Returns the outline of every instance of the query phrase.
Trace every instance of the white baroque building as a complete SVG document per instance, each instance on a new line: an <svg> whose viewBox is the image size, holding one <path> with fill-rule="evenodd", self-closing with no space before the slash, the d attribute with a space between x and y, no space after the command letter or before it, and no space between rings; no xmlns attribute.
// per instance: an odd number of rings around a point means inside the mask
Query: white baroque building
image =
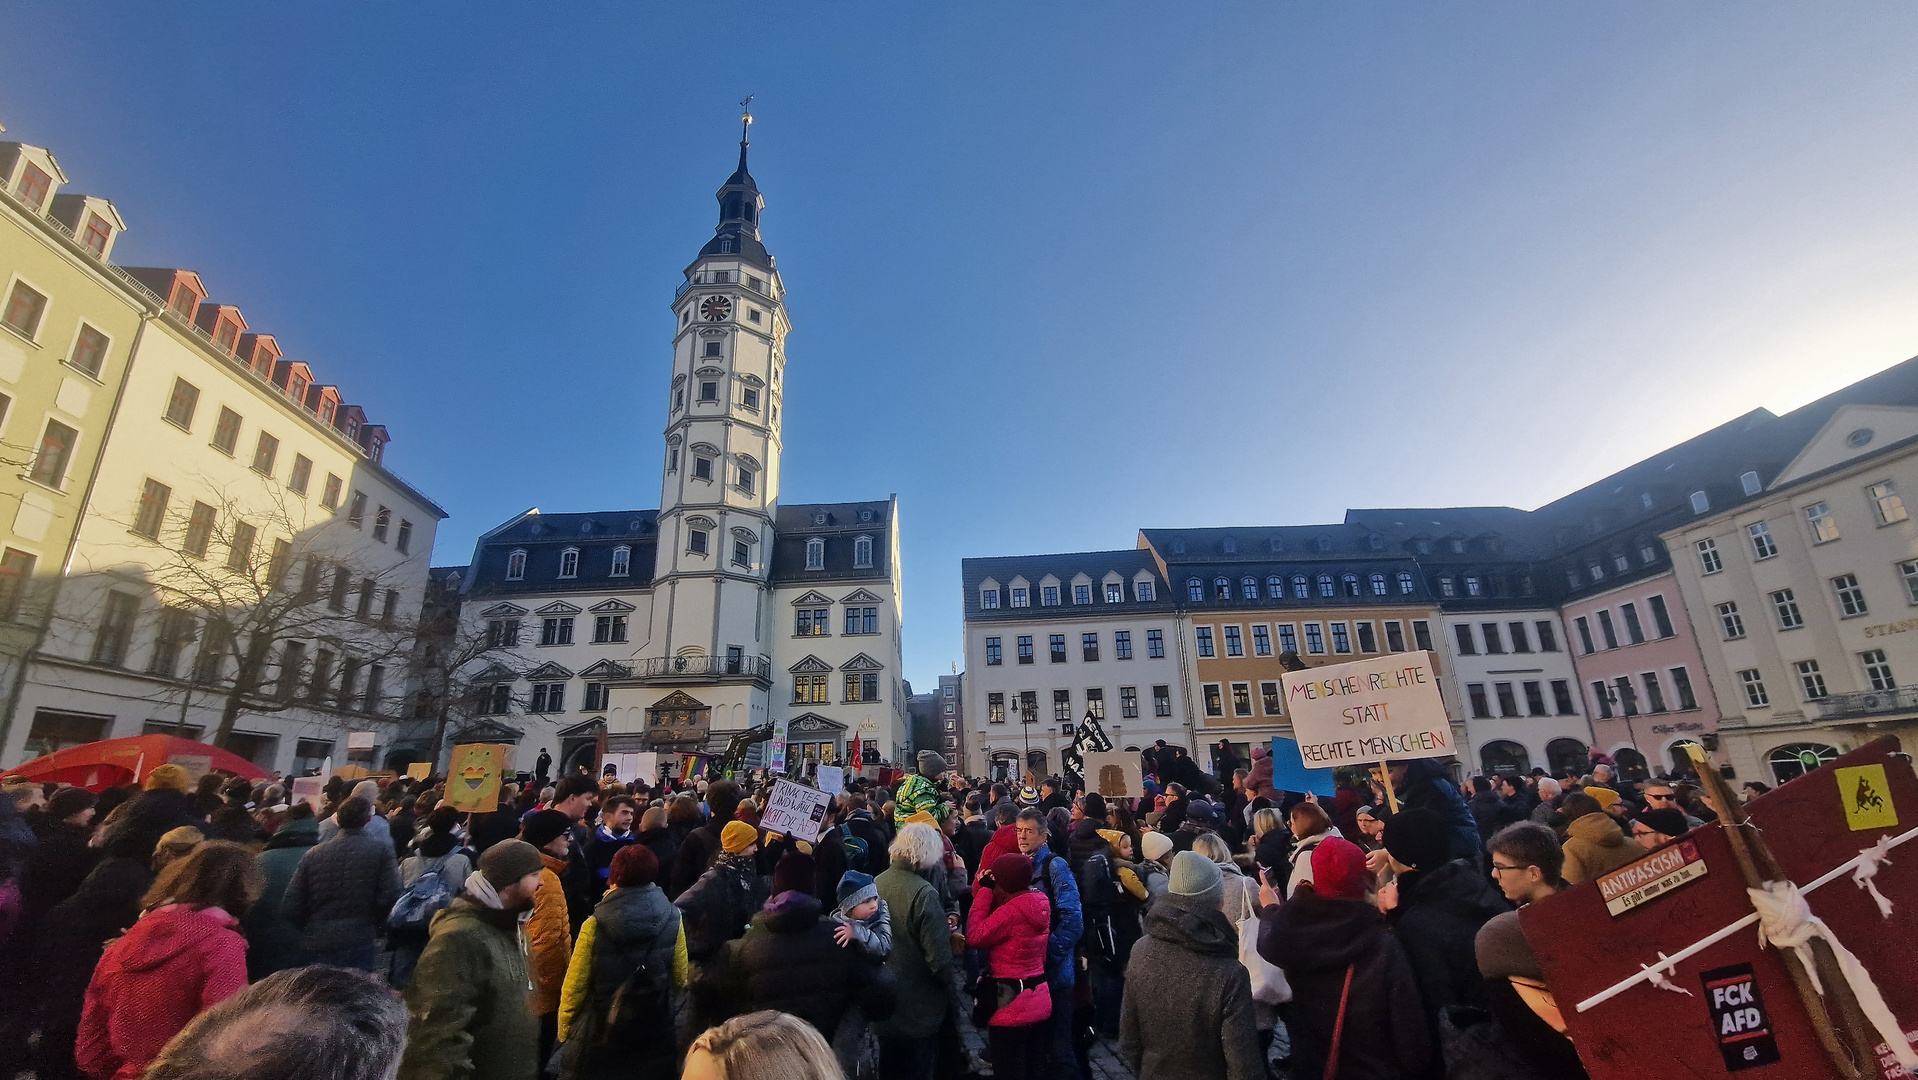
<svg viewBox="0 0 1918 1080"><path fill-rule="evenodd" d="M784 720L794 757L844 763L857 748L869 762L902 760L910 749L901 672L901 597L897 499L798 505L779 503L787 319L781 275L759 236L763 199L747 169L747 141L741 138L739 167L719 189L720 221L675 292L660 508L548 515L533 508L483 535L460 579L462 636L499 644L462 673L472 695L469 722L451 732L450 742L504 741L515 745L515 766L528 770L543 749L563 772L589 763L602 735L609 751L709 752L724 749L733 735Z"/></svg>

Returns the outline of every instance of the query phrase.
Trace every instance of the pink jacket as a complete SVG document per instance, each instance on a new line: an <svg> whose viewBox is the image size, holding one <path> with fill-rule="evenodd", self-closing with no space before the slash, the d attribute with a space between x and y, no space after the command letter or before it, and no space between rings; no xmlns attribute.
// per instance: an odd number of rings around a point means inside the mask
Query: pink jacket
<svg viewBox="0 0 1918 1080"><path fill-rule="evenodd" d="M76 1046L76 1058L81 1071L94 1080L136 1080L171 1038L201 1012L246 987L245 940L236 929L239 921L218 907L198 909L169 904L144 914L125 934L107 947L88 985Z"/></svg>
<svg viewBox="0 0 1918 1080"><path fill-rule="evenodd" d="M976 888L967 928L967 944L988 951L988 969L993 978L1022 979L1043 974L1050 926L1049 906L1045 893L1035 890L1022 893L994 909L995 893L989 888ZM1049 990L1044 985L1022 992L1009 1004L995 1012L990 1022L992 1026L1018 1026L1040 1022L1050 1017L1051 1005Z"/></svg>

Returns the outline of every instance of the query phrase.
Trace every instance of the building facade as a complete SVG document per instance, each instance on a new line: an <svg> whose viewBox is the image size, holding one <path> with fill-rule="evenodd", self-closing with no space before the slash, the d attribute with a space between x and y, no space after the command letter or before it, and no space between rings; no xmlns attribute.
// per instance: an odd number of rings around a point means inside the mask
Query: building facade
<svg viewBox="0 0 1918 1080"><path fill-rule="evenodd" d="M1144 747L1159 739L1192 750L1194 738L1180 665L1181 631L1165 581L1149 551L1121 550L1043 556L967 559L961 564L965 596L965 670L956 717L966 717L964 772L1015 781L1028 772L1044 778L1061 770L1061 757L1083 717L1097 719L1115 747Z"/></svg>
<svg viewBox="0 0 1918 1080"><path fill-rule="evenodd" d="M1620 586L1585 595L1567 603L1563 615L1567 641L1577 665L1577 692L1591 711L1595 744L1627 769L1674 769L1690 765L1684 745L1696 742L1718 752L1719 709L1693 624L1673 573L1668 569L1649 577L1637 577Z"/></svg>
<svg viewBox="0 0 1918 1080"><path fill-rule="evenodd" d="M1779 783L1882 734L1918 736L1918 696L1908 687L1918 676L1918 532L1905 506L1906 494L1918 488L1918 407L1850 403L1839 408L1787 466L1762 487L1715 510L1705 505L1695 519L1663 534L1676 556L1677 582L1702 629L1704 661L1720 694L1720 743L1740 776Z"/></svg>
<svg viewBox="0 0 1918 1080"><path fill-rule="evenodd" d="M513 743L522 768L545 749L567 770L586 763L602 736L609 751L713 753L748 731L759 737L749 763L759 765L775 729L783 734L790 762L900 761L910 748L901 655L902 612L897 499L816 504L780 504L782 407L788 330L783 281L758 232L763 200L747 168L747 143L742 137L738 168L719 189L720 221L673 296L671 362L666 378L660 508L601 514L523 514L482 537L462 582L461 636L472 642L503 642L501 620L519 620L517 644L476 655L464 672L467 721L452 738Z"/></svg>
<svg viewBox="0 0 1918 1080"><path fill-rule="evenodd" d="M367 733L374 758L395 739L434 533L445 513L383 466L388 433L303 363L287 360L271 335L251 331L238 308L210 301L199 276L184 269L119 268L108 261L120 223L104 200L54 194L34 181L50 211L34 221L30 197L9 202L12 339L0 345L0 370L27 344L47 350L27 357L37 389L51 396L31 425L43 426L14 526L37 514L44 540L68 532L61 551L28 551L43 619L21 666L0 758L10 762L95 739L164 732L218 743L265 768L298 773L347 756L348 733ZM13 150L14 195L34 168L58 176L49 154ZM45 259L60 251L69 271L58 276ZM35 335L20 314L38 308Z"/></svg>
<svg viewBox="0 0 1918 1080"><path fill-rule="evenodd" d="M949 762L962 763L968 760L964 703L964 674L941 675L938 680L938 697L939 741L937 747Z"/></svg>

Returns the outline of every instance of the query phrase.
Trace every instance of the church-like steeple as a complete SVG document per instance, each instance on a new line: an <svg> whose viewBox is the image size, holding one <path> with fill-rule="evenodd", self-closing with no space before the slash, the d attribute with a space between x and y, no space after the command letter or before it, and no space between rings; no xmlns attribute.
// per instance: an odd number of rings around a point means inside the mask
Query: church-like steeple
<svg viewBox="0 0 1918 1080"><path fill-rule="evenodd" d="M758 224L764 202L748 169L749 130L752 120L749 96L742 104L742 133L738 168L723 184L716 196L720 206L720 216L714 238L700 251L700 256L736 256L770 270L774 262L760 242Z"/></svg>

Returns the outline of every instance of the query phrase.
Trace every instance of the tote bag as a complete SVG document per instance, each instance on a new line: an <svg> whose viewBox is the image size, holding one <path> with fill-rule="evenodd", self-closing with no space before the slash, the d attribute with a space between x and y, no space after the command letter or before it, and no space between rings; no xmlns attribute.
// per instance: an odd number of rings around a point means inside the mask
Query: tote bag
<svg viewBox="0 0 1918 1080"><path fill-rule="evenodd" d="M1242 890L1242 915L1237 924L1239 939L1239 956L1242 963L1248 970L1254 1001L1265 1005L1275 1005L1292 1001L1293 994L1283 971L1265 960L1257 951L1257 942L1260 926L1257 908L1252 902L1250 890Z"/></svg>

